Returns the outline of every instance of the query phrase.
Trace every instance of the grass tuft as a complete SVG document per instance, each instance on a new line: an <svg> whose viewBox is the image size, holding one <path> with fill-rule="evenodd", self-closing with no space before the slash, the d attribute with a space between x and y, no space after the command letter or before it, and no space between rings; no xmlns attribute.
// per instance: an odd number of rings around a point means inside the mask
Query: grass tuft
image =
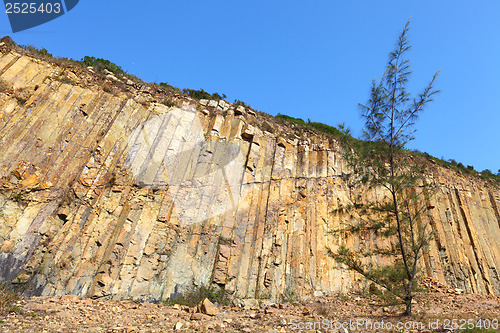
<svg viewBox="0 0 500 333"><path fill-rule="evenodd" d="M223 305L229 305L230 301L224 289L225 288L219 288L202 286L200 287L194 287L182 294L165 301L166 304L171 305L176 304L190 306L195 306L206 298L208 298L211 302L216 303Z"/></svg>
<svg viewBox="0 0 500 333"><path fill-rule="evenodd" d="M4 283L0 283L0 315L7 314L13 312L17 312L21 309L14 304L20 299L20 294Z"/></svg>

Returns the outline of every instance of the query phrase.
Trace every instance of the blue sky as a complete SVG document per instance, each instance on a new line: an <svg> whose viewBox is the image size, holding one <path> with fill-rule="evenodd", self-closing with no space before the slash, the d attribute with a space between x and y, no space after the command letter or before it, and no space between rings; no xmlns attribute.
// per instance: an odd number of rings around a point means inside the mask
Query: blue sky
<svg viewBox="0 0 500 333"><path fill-rule="evenodd" d="M500 137L497 132L500 122L500 0L477 1L352 1L316 0L308 2L291 0L253 1L231 0L177 1L155 0L143 1L81 0L74 9L62 17L38 27L13 35L5 13L0 13L0 35L10 35L17 43L47 48L53 55L78 59L88 55L109 59L146 81L166 82L181 88L203 89L226 94L229 101L239 99L259 110L275 115L279 113L334 125L344 122L358 135L363 125L359 115L358 103L367 101L371 81L383 74L388 55L405 23L411 17L410 41L414 48L409 54L413 72L409 86L416 94L425 86L435 72L442 69L436 86L442 91L417 122L416 140L408 147L473 166L480 171L487 168L495 172L500 168Z"/></svg>

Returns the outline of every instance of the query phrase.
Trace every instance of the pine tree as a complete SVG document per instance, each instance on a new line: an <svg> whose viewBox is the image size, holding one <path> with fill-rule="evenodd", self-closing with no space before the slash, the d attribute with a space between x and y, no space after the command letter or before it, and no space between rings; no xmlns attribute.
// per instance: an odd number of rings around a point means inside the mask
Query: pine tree
<svg viewBox="0 0 500 333"><path fill-rule="evenodd" d="M413 98L406 88L411 73L409 62L405 55L411 48L407 38L409 27L409 20L398 39L394 51L390 53L386 70L381 80L372 84L370 97L367 103L360 106L365 124L363 136L364 141L350 140L347 150L351 152L346 154L357 180L375 189L383 189L387 196L379 202L373 203L365 207L357 228L351 228L350 232L362 228L374 230L384 229L386 235L393 235L395 253L390 253L395 259L392 265L376 267L373 263L363 263L359 254L350 250L344 244L334 255L337 260L345 264L381 286L388 292L398 297L405 306L405 315L411 315L413 298L417 284L418 262L431 237L431 233L421 217L427 208L429 197L433 192L432 186L426 180L424 167L415 162L411 153L405 149L408 142L414 139L415 123L421 113L438 91L434 87L435 81L439 72L435 73L431 81L419 95Z"/></svg>

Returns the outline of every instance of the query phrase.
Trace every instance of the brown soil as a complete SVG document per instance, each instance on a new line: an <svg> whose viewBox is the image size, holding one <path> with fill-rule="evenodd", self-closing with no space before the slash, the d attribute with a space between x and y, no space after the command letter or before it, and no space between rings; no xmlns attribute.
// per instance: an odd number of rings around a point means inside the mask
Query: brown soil
<svg viewBox="0 0 500 333"><path fill-rule="evenodd" d="M402 310L401 306L392 306L385 304L375 296L367 296L353 295L316 299L312 302L277 304L265 300L259 301L260 308L218 306L218 313L212 317L201 313L194 314L195 308L128 301L118 301L84 299L74 296L24 298L17 302L18 309L0 318L0 332L169 332L173 331L194 332L368 332L431 332L460 331L455 324L464 328L469 328L468 332L493 332L497 330L478 330L478 325L497 327L500 316L500 296L486 296L438 292L418 294L414 306L414 314L412 318L399 316ZM403 326L399 329L394 329L399 322ZM392 324L393 330L387 329ZM429 327L429 322L435 326Z"/></svg>

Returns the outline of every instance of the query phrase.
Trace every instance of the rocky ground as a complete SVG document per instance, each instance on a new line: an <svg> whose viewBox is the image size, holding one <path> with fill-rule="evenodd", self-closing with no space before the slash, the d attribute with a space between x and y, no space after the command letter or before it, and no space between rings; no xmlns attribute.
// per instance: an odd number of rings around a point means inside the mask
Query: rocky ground
<svg viewBox="0 0 500 333"><path fill-rule="evenodd" d="M0 332L170 332L174 331L195 332L372 332L431 332L460 331L455 324L471 332L493 332L497 330L484 330L484 326L497 327L500 316L500 297L459 294L452 292L436 291L418 294L414 309L415 316L411 318L399 316L400 307L381 304L381 300L375 296L351 295L316 299L312 302L298 302L278 304L265 300L255 300L249 299L238 301L232 306L221 306L207 302L196 307L120 301L85 299L75 296L22 298L17 303L14 311L0 317ZM480 323L483 330L478 329Z"/></svg>

